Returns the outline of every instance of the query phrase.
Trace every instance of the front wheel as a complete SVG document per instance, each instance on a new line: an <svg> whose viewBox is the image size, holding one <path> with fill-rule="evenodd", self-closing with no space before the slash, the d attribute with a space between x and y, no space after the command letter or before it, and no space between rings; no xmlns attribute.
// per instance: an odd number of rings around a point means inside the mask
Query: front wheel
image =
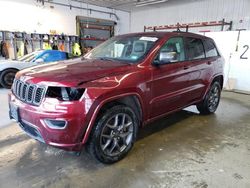
<svg viewBox="0 0 250 188"><path fill-rule="evenodd" d="M197 108L200 113L203 114L210 114L215 112L218 106L220 101L221 91L221 86L219 82L215 81L216 82L213 82L209 90L206 95L204 100L198 104L197 103Z"/></svg>
<svg viewBox="0 0 250 188"><path fill-rule="evenodd" d="M105 110L99 117L92 131L91 137L89 142L87 146L90 153L97 159L101 162L106 163L114 163L120 160L126 156L133 146L134 142L136 138L138 123L137 118L134 112L131 108L124 105L118 105Z"/></svg>
<svg viewBox="0 0 250 188"><path fill-rule="evenodd" d="M11 88L12 85L16 74L17 72L17 70L13 69L7 69L3 71L2 72L0 76L0 83L3 87L8 89Z"/></svg>

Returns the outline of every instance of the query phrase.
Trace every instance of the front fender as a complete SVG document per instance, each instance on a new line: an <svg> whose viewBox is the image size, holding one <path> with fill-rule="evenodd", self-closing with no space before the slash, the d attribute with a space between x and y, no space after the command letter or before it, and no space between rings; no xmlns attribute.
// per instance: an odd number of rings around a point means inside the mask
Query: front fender
<svg viewBox="0 0 250 188"><path fill-rule="evenodd" d="M145 112L145 102L142 98L141 94L135 91L129 91L131 92L123 93L122 93L104 98L99 98L93 102L92 106L89 112L90 119L89 121L83 137L82 142L84 144L87 142L90 135L92 129L95 123L95 121L100 111L104 105L108 103L119 99L124 97L131 96L136 96L138 99L141 106L142 113L144 117Z"/></svg>

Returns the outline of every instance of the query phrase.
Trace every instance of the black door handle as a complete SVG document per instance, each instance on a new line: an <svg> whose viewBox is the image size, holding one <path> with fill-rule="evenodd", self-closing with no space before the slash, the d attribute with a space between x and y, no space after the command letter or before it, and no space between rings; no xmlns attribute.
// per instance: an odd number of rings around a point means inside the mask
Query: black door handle
<svg viewBox="0 0 250 188"><path fill-rule="evenodd" d="M189 66L185 66L183 67L184 69L185 70L189 69Z"/></svg>
<svg viewBox="0 0 250 188"><path fill-rule="evenodd" d="M213 63L210 61L208 61L207 64L210 65Z"/></svg>

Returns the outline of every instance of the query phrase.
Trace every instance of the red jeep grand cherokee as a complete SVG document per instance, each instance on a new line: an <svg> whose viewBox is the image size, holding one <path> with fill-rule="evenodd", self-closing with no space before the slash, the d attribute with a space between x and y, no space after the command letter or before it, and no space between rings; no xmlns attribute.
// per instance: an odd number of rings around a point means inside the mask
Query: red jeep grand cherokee
<svg viewBox="0 0 250 188"><path fill-rule="evenodd" d="M202 114L209 114L215 112L220 100L220 95L223 84L223 59L220 55L212 39L196 34L180 32L155 32L153 33L142 33L130 34L114 37L100 45L81 58L70 61L38 66L21 71L17 74L9 97L10 117L16 120L27 134L36 139L49 145L72 151L80 151L85 144L91 154L104 163L113 163L123 158L132 147L136 139L138 129L151 121L194 104Z"/></svg>

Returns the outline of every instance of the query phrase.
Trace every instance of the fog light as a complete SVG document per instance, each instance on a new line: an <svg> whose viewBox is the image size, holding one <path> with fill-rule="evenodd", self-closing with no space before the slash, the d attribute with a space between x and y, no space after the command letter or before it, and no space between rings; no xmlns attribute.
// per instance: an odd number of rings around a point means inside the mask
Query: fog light
<svg viewBox="0 0 250 188"><path fill-rule="evenodd" d="M54 129L65 129L67 125L67 121L63 120L59 120L45 119L44 121L49 128Z"/></svg>

